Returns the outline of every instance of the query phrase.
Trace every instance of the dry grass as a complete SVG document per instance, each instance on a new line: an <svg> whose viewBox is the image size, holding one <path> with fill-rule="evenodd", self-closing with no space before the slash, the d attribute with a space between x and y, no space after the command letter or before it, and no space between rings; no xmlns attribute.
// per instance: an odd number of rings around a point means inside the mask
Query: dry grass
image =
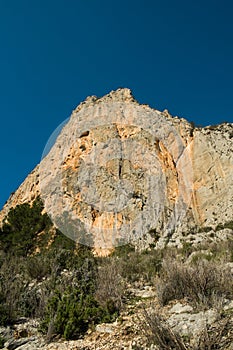
<svg viewBox="0 0 233 350"><path fill-rule="evenodd" d="M143 320L141 322L141 327L144 335L147 341L147 345L149 346L153 344L157 346L159 350L168 350L172 349L183 350L188 350L185 344L180 335L173 331L166 323L164 319L160 316L158 312L150 310L144 310L143 316Z"/></svg>
<svg viewBox="0 0 233 350"><path fill-rule="evenodd" d="M229 268L220 263L213 260L209 261L204 259L196 261L196 264L185 264L180 261L168 258L163 261L163 266L158 279L157 280L157 291L159 300L162 305L166 305L171 300L186 298L194 307L203 308L215 307L222 299L227 297L230 298L233 296L233 285L232 274Z"/></svg>
<svg viewBox="0 0 233 350"><path fill-rule="evenodd" d="M233 321L228 317L224 317L224 318L216 322L210 326L206 325L201 334L195 345L191 348L194 350L228 350L232 349L233 339Z"/></svg>
<svg viewBox="0 0 233 350"><path fill-rule="evenodd" d="M95 295L98 302L104 307L111 308L111 311L118 311L122 308L123 302L124 291L125 289L123 280L121 276L121 270L119 266L119 262L114 258L106 258L105 262L99 267L98 271L97 284L97 289Z"/></svg>
<svg viewBox="0 0 233 350"><path fill-rule="evenodd" d="M171 328L167 323L164 318L159 315L159 311L155 309L150 309L150 311L144 309L143 317L140 321L140 325L147 342L147 346L155 345L157 349L162 350L228 350L232 349L233 339L233 320L229 317L224 317L211 325L206 325L199 336L195 336L195 339L190 336L189 338L185 337L185 339Z"/></svg>

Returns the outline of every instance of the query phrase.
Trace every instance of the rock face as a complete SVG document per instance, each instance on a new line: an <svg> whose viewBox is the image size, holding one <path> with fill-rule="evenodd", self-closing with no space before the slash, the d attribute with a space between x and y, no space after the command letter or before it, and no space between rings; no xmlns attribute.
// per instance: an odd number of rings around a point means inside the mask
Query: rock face
<svg viewBox="0 0 233 350"><path fill-rule="evenodd" d="M110 249L118 245L130 242L140 247L145 247L152 243L162 247L165 243L179 245L186 240L201 240L208 236L213 237L213 231L220 228L225 231L218 232L221 239L221 232L226 235L232 233L233 211L233 151L233 124L227 123L215 127L195 128L185 120L170 115L167 110L162 112L152 109L146 105L140 105L133 97L130 89L119 89L101 98L89 97L75 109L50 151L19 188L9 199L0 214L1 222L11 207L26 202L32 202L39 194L44 201L45 209L57 227L65 234L81 243L100 249Z"/></svg>

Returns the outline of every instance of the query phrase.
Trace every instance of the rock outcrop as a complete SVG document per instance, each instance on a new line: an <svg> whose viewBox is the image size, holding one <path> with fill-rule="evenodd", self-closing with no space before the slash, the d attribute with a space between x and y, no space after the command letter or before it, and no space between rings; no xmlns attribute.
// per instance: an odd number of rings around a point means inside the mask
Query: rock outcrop
<svg viewBox="0 0 233 350"><path fill-rule="evenodd" d="M220 239L231 234L233 227L233 124L225 123L221 125L202 128L196 128L184 119L171 116L167 110L162 112L140 104L134 99L129 89L118 89L101 98L90 96L74 110L68 122L64 127L50 151L7 202L0 214L0 222L6 216L10 208L26 202L32 202L39 194L42 198L47 212L56 226L65 234L81 243L100 249L108 249L124 243L132 243L140 247L151 245L162 246L167 243L180 246L184 241L200 241L206 238L212 239L217 230Z"/></svg>

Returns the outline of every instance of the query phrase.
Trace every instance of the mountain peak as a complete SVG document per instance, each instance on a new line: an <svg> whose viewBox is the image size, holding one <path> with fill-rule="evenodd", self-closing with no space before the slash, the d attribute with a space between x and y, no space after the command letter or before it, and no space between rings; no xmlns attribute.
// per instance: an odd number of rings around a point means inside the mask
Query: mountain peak
<svg viewBox="0 0 233 350"><path fill-rule="evenodd" d="M221 236L232 234L227 231L232 225L232 195L233 191L232 174L233 155L232 150L232 125L204 128L196 128L184 119L173 117L167 111L161 112L139 103L135 100L130 89L120 88L101 97L90 96L75 109L72 117L62 130L50 151L9 200L0 213L0 224L12 207L26 202L31 203L38 195L43 199L46 213L49 214L55 226L72 239L98 249L110 249L121 244L132 243L142 249L154 243L159 248L167 244L180 246L184 243L205 241L219 234L221 228L225 229Z"/></svg>
<svg viewBox="0 0 233 350"><path fill-rule="evenodd" d="M75 112L76 112L80 111L83 107L87 107L92 106L99 103L104 102L136 102L131 90L128 88L119 88L115 90L113 90L107 94L101 97L98 97L94 95L90 96L89 96L82 102L78 105L74 111Z"/></svg>
<svg viewBox="0 0 233 350"><path fill-rule="evenodd" d="M103 98L107 99L105 98L109 99L122 102L134 102L135 100L133 96L132 91L128 88L118 88L117 90L113 90L108 94L103 97Z"/></svg>

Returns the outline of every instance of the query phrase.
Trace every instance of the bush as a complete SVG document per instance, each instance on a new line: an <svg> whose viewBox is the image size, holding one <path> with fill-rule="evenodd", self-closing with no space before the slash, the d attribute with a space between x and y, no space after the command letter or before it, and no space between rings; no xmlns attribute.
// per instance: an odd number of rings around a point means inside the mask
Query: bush
<svg viewBox="0 0 233 350"><path fill-rule="evenodd" d="M100 303L96 297L96 291L98 283L96 261L88 248L84 247L79 247L79 254L74 255L71 265L73 267L64 271L58 277L54 279L54 285L49 287L50 295L48 296L44 316L42 317L41 330L46 333L49 340L54 336L58 335L66 339L77 339L87 331L88 327L96 323L113 321L117 315L114 309Z"/></svg>
<svg viewBox="0 0 233 350"><path fill-rule="evenodd" d="M232 320L228 317L224 317L213 324L211 325L206 325L203 330L201 334L197 340L195 345L193 346L193 350L213 350L230 349L232 348L233 340L233 324Z"/></svg>
<svg viewBox="0 0 233 350"><path fill-rule="evenodd" d="M199 260L193 265L182 264L181 262L167 259L163 263L163 267L157 282L157 290L159 301L163 306L172 300L186 298L196 307L212 307L218 298L231 297L233 293L233 288L232 275L229 268L227 268L218 262L204 260Z"/></svg>
<svg viewBox="0 0 233 350"><path fill-rule="evenodd" d="M49 334L50 338L55 335L59 335L67 339L76 339L86 332L90 324L98 323L102 319L104 310L100 308L97 302L91 294L85 295L82 290L74 288L69 288L63 293L56 291L54 295L48 300L47 313L42 323L42 330L47 331L47 336L49 331L51 332L51 326L53 334Z"/></svg>
<svg viewBox="0 0 233 350"><path fill-rule="evenodd" d="M230 222L221 223L216 226L215 230L218 231L223 229L228 228L232 230L233 230L233 221L228 221Z"/></svg>
<svg viewBox="0 0 233 350"><path fill-rule="evenodd" d="M59 231L54 229L50 220L46 214L42 214L43 206L39 198L32 205L26 204L20 205L10 211L0 233L0 326L15 322L20 317L40 317L43 331L47 333L49 337L55 334L68 339L77 338L86 331L89 325L104 321L110 321L114 320L119 310L121 301L114 293L118 291L111 288L107 304L96 299L100 274L97 280L97 260L93 256L91 249L80 244L77 248L75 242L65 236Z"/></svg>
<svg viewBox="0 0 233 350"><path fill-rule="evenodd" d="M163 252L158 250L150 249L152 250L146 250L142 252L136 251L128 248L124 250L121 248L120 253L117 251L112 255L118 257L118 265L121 266L121 271L122 277L131 282L137 281L142 279L148 283L152 282L155 277L160 269L162 264L162 258Z"/></svg>
<svg viewBox="0 0 233 350"><path fill-rule="evenodd" d="M3 227L0 231L0 246L3 251L7 253L11 252L15 255L22 256L27 256L34 252L35 248L40 246L40 238L37 234L43 232L47 234L49 229L52 225L51 222L47 214L42 214L43 206L41 201L39 198L34 201L32 207L27 203L20 205L18 205L10 210L7 217L4 222ZM43 234L43 238L49 239L49 235ZM44 241L42 245L45 245Z"/></svg>
<svg viewBox="0 0 233 350"><path fill-rule="evenodd" d="M61 249L61 247L66 250L68 250L74 252L74 251L76 248L76 244L73 240L66 236L58 230L56 229L55 235L51 244L49 247L50 250L54 250L56 251Z"/></svg>
<svg viewBox="0 0 233 350"><path fill-rule="evenodd" d="M114 313L118 314L123 304L124 288L124 284L123 280L121 276L121 268L119 265L119 261L112 257L110 258L106 258L103 262L99 267L97 277L97 288L95 294L96 298L102 307L106 308L110 314L114 314Z"/></svg>
<svg viewBox="0 0 233 350"><path fill-rule="evenodd" d="M143 320L140 321L143 333L147 341L147 346L156 345L159 350L169 350L173 349L178 350L186 350L188 349L183 341L181 336L173 331L166 323L164 319L160 316L158 312L152 310L150 311L144 310L143 316Z"/></svg>
<svg viewBox="0 0 233 350"><path fill-rule="evenodd" d="M13 256L6 256L5 261L2 265L0 271L0 324L5 326L14 322L20 317L34 317L38 313L40 305L40 296L38 292L39 287L36 281L34 283L34 287L30 277L29 277L27 273L27 267L28 263L26 259L22 257L17 259Z"/></svg>
<svg viewBox="0 0 233 350"><path fill-rule="evenodd" d="M4 348L4 343L6 342L6 338L5 340L0 334L0 348Z"/></svg>
<svg viewBox="0 0 233 350"><path fill-rule="evenodd" d="M47 305L45 314L41 323L41 328L42 332L47 333L48 340L51 340L54 336L58 335L66 339L77 339L85 333L91 325L102 322L110 321L114 320L113 315L111 315L109 310L101 306L95 298L93 292L86 293L80 288L72 286L62 291L56 290L54 294L49 299Z"/></svg>
<svg viewBox="0 0 233 350"><path fill-rule="evenodd" d="M192 339L186 336L184 339L180 334L173 331L164 318L160 316L158 311L153 308L149 310L144 310L143 317L139 322L148 346L156 345L159 350L212 350L231 349L233 342L233 322L231 318L227 317L220 319L211 325L206 325L199 336L195 335L195 339Z"/></svg>
<svg viewBox="0 0 233 350"><path fill-rule="evenodd" d="M25 261L25 265L27 274L30 279L36 279L37 281L41 281L44 277L48 276L52 273L51 261L48 256L49 255L36 254L38 255L28 257Z"/></svg>

